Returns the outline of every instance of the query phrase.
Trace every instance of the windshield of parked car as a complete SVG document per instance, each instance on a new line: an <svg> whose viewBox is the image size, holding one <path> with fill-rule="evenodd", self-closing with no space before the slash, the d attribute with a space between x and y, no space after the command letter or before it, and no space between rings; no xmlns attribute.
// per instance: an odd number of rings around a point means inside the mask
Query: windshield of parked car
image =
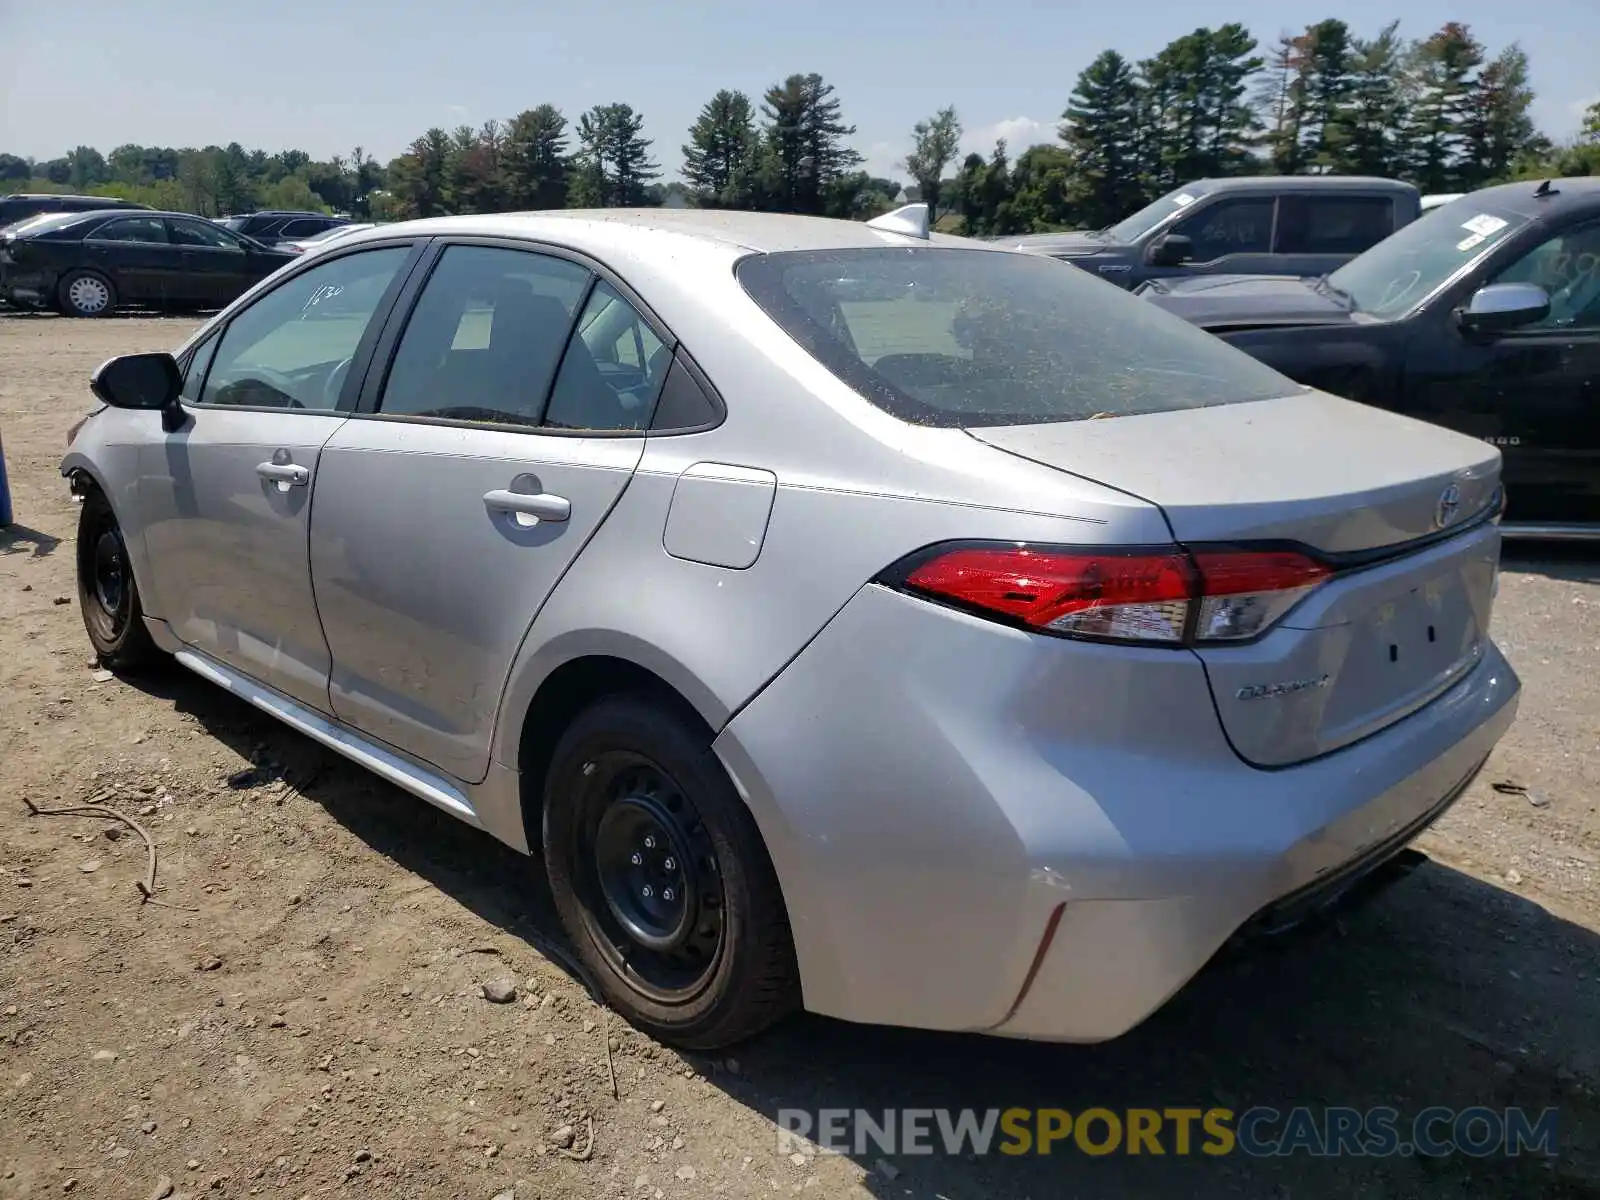
<svg viewBox="0 0 1600 1200"><path fill-rule="evenodd" d="M842 380L882 410L914 424L965 427L1052 422L1197 408L1284 396L1304 390L1284 376L1209 334L1067 263L1036 254L947 247L883 248L761 254L741 260L736 274L747 292L785 331Z"/></svg>
<svg viewBox="0 0 1600 1200"><path fill-rule="evenodd" d="M1425 219L1414 220L1326 277L1329 286L1345 294L1354 311L1382 319L1396 319L1409 313L1440 287L1456 277L1529 222L1530 218L1510 211L1489 209L1469 195L1430 212Z"/></svg>
<svg viewBox="0 0 1600 1200"><path fill-rule="evenodd" d="M1133 242L1164 219L1181 210L1199 198L1202 193L1179 188L1150 203L1130 216L1100 231L1109 240L1122 243Z"/></svg>
<svg viewBox="0 0 1600 1200"><path fill-rule="evenodd" d="M239 232L246 222L247 217L229 217L216 219L216 223L221 225L226 228L235 232Z"/></svg>

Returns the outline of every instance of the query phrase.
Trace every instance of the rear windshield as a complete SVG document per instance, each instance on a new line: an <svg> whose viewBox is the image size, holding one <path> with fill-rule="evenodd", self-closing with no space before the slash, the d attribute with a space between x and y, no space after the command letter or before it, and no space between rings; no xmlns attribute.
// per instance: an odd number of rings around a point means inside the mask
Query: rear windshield
<svg viewBox="0 0 1600 1200"><path fill-rule="evenodd" d="M79 212L56 212L40 214L25 218L18 222L5 228L8 232L17 233L28 232L33 234L59 230L72 226L90 219L91 214Z"/></svg>
<svg viewBox="0 0 1600 1200"><path fill-rule="evenodd" d="M832 372L881 409L914 424L959 427L1039 423L1169 411L1274 398L1306 390L1276 371L1180 319L1069 264L1036 254L941 247L885 248L815 252L787 252L745 257L736 267L739 282L770 317Z"/></svg>

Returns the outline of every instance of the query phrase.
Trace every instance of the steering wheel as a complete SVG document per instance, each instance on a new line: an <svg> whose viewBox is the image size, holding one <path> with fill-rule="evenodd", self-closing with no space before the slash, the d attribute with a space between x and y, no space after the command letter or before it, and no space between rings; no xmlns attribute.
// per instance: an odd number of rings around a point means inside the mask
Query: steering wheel
<svg viewBox="0 0 1600 1200"><path fill-rule="evenodd" d="M240 378L229 381L225 388L237 387L253 383L264 384L284 397L286 402L285 407L294 408L305 408L304 404L294 394L297 384L285 374L269 367L255 365L243 369Z"/></svg>
<svg viewBox="0 0 1600 1200"><path fill-rule="evenodd" d="M343 386L353 360L353 355L341 361L330 373L324 383L322 393L323 407L330 409L337 409Z"/></svg>

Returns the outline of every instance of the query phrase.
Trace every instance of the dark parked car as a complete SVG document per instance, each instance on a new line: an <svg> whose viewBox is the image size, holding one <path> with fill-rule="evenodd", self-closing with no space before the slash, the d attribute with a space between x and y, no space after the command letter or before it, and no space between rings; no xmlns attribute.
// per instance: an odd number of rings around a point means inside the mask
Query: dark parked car
<svg viewBox="0 0 1600 1200"><path fill-rule="evenodd" d="M105 317L125 303L185 310L221 307L296 256L260 245L207 220L187 214L114 210L63 214L35 219L22 228L0 231L0 297L18 306L55 309L68 316Z"/></svg>
<svg viewBox="0 0 1600 1200"><path fill-rule="evenodd" d="M117 208L149 211L149 206L135 202L105 197L35 193L14 193L0 197L0 229L7 227L41 214L71 212L84 212Z"/></svg>
<svg viewBox="0 0 1600 1200"><path fill-rule="evenodd" d="M272 245L311 238L339 226L351 223L349 219L305 211L265 210L260 212L221 218L218 223L235 232L267 245Z"/></svg>
<svg viewBox="0 0 1600 1200"><path fill-rule="evenodd" d="M1421 195L1413 185L1386 179L1351 176L1293 176L1206 179L1178 188L1117 223L1099 231L1039 234L993 239L1016 248L1060 258L1128 289L1148 279L1222 273L1320 274L1336 268L1415 219L1420 211Z"/></svg>
<svg viewBox="0 0 1600 1200"><path fill-rule="evenodd" d="M1508 496L1507 534L1600 539L1600 177L1509 184L1473 192L1446 204L1329 275L1314 278L1230 277L1145 283L1136 293L1216 334L1302 383L1469 433L1502 448Z"/></svg>

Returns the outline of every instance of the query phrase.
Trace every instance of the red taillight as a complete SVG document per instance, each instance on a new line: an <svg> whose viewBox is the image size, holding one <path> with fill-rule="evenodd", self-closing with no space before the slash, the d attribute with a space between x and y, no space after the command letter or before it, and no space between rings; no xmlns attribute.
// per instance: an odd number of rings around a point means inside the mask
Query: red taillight
<svg viewBox="0 0 1600 1200"><path fill-rule="evenodd" d="M1236 641L1258 635L1284 616L1299 600L1331 574L1331 568L1295 551L1147 549L1095 550L992 544L940 547L916 556L913 564L885 579L915 593L999 616L1037 630L1069 636L1175 644L1191 641Z"/></svg>

